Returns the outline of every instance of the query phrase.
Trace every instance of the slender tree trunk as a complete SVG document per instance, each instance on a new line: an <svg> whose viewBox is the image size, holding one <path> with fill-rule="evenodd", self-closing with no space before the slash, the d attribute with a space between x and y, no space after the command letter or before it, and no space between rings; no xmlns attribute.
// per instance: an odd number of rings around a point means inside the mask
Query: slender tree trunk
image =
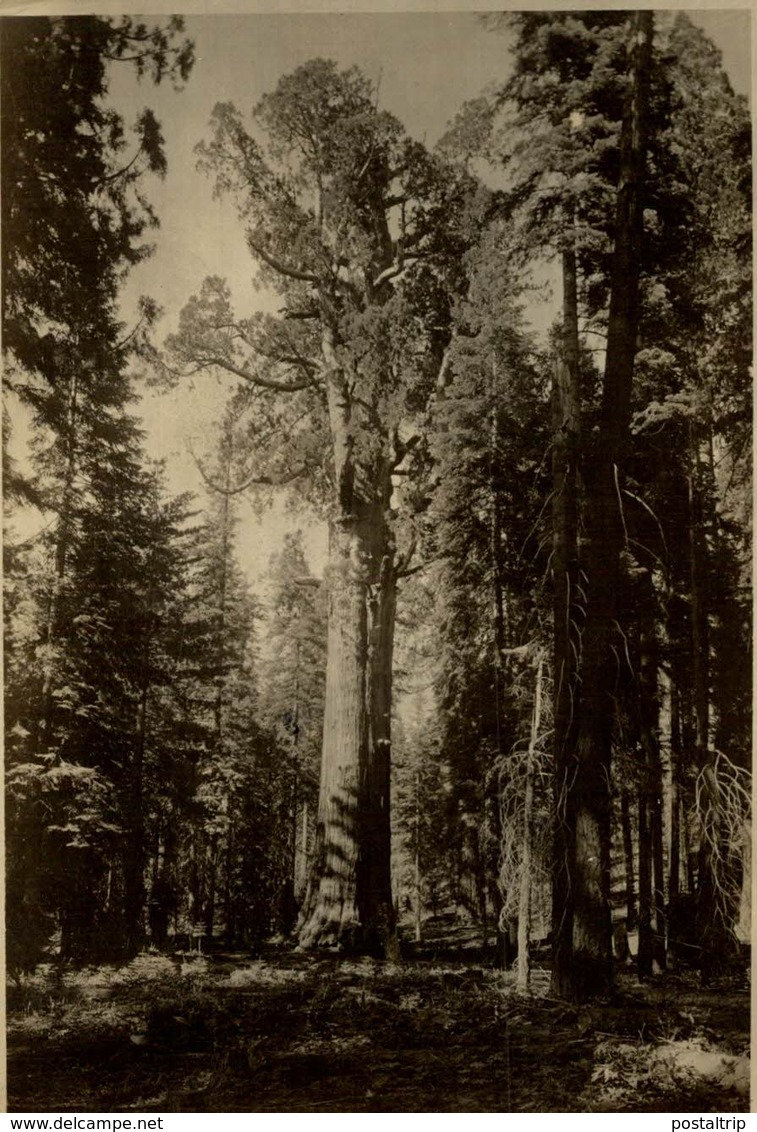
<svg viewBox="0 0 757 1132"><path fill-rule="evenodd" d="M206 852L206 890L203 916L205 935L210 947L214 936L217 877L218 851L218 840L217 835L213 835L210 839Z"/></svg>
<svg viewBox="0 0 757 1132"><path fill-rule="evenodd" d="M644 768L642 772L642 780L638 793L638 840L639 862L639 902L637 970L640 978L651 977L653 964L652 915L652 875L651 842L649 824L648 790Z"/></svg>
<svg viewBox="0 0 757 1132"><path fill-rule="evenodd" d="M638 968L640 977L648 977L653 973L655 964L661 969L665 965L664 948L665 927L664 916L664 892L662 828L662 774L659 738L660 719L659 696L659 662L655 626L655 602L651 576L647 574L640 583L644 590L641 607L644 624L641 635L638 679L640 739L643 763L639 798L640 814L639 840L640 864L640 926ZM642 884L642 857L644 871Z"/></svg>
<svg viewBox="0 0 757 1132"><path fill-rule="evenodd" d="M66 431L66 455L54 556L54 573L44 639L45 655L43 667L40 710L33 741L35 753L40 753L52 739L53 691L55 676L54 652L61 629L61 609L69 554L73 530L74 487L77 469L78 379L74 374L69 380Z"/></svg>
<svg viewBox="0 0 757 1132"><path fill-rule="evenodd" d="M490 391L491 409L489 468L491 507L490 543L494 645L495 758L501 761L503 755L501 710L502 690L508 678L506 653L507 635L507 622L502 562L502 542L503 538L500 493L497 481L499 458L500 410L497 368L492 366ZM495 941L495 966L505 967L510 963L508 929L503 920L504 895L497 866L495 877L487 884L492 901ZM489 811L494 844L502 845L501 777L498 773L490 775L491 807ZM487 867L486 871L489 879L495 870Z"/></svg>
<svg viewBox="0 0 757 1132"><path fill-rule="evenodd" d="M198 852L197 847L198 835L196 830L192 830L190 835L188 881L188 917L192 931L197 926L201 918L201 877L198 859Z"/></svg>
<svg viewBox="0 0 757 1132"><path fill-rule="evenodd" d="M295 926L297 915L297 879L298 865L297 842L299 791L299 753L298 749L299 729L299 697L300 641L297 640L295 652L295 672L294 697L292 706L291 745L291 755L292 777L289 810L289 846L290 866L283 879L279 916L282 930L285 934L289 934Z"/></svg>
<svg viewBox="0 0 757 1132"><path fill-rule="evenodd" d="M530 974L529 946L531 930L532 852L535 762L536 750L541 722L542 678L543 660L540 656L537 666L531 728L527 757L523 820L523 837L518 916L518 963L517 986L522 992L528 989Z"/></svg>
<svg viewBox="0 0 757 1132"><path fill-rule="evenodd" d="M628 931L636 930L637 922L636 888L632 829L629 792L625 787L621 789L621 824L624 854L626 925Z"/></svg>
<svg viewBox="0 0 757 1132"><path fill-rule="evenodd" d="M145 878L144 765L147 731L149 689L148 658L150 643L148 638L144 647L142 682L133 755L130 770L128 814L128 845L124 863L124 935L123 946L125 955L133 956L143 947L145 939L144 915L146 898Z"/></svg>
<svg viewBox="0 0 757 1132"><path fill-rule="evenodd" d="M664 970L667 965L666 956L667 918L666 914L664 837L663 780L659 748L657 744L657 758L652 768L651 794L653 801L650 817L650 832L652 848L653 894L653 954L654 962L659 970Z"/></svg>
<svg viewBox="0 0 757 1132"><path fill-rule="evenodd" d="M675 963L675 948L674 943L676 931L675 918L680 894L680 817L678 777L681 753L679 696L675 676L675 667L672 662L670 675L661 670L661 679L664 690L663 726L662 733L666 737L664 745L668 753L667 763L661 769L661 789L663 801L663 862L667 860L667 875L662 886L667 892L667 901L665 907L665 963L672 969Z"/></svg>
<svg viewBox="0 0 757 1132"><path fill-rule="evenodd" d="M698 864L697 893L697 932L701 948L701 970L703 981L707 981L725 943L718 888L717 860L721 850L720 815L720 801L715 773L714 753L710 743L710 646L709 622L706 599L707 585L707 554L705 536L698 439L692 426L690 433L691 465L689 480L690 539L690 581L695 749L695 758L699 779L699 815L701 834Z"/></svg>
<svg viewBox="0 0 757 1132"><path fill-rule="evenodd" d="M679 790L681 822L682 880L686 892L695 897L697 882L697 859L692 847L692 831L689 815L693 808L694 796L683 774L686 765L682 761L679 779ZM682 751L693 753L693 761L690 754L689 767L696 766L696 750L693 696L691 686L691 669L681 667L679 688ZM691 656L687 650L686 656L687 662Z"/></svg>
<svg viewBox="0 0 757 1132"><path fill-rule="evenodd" d="M475 831L474 851L476 902L479 921L481 925L481 939L482 955L486 956L489 946L489 925L487 891L486 865L482 851L480 833Z"/></svg>
<svg viewBox="0 0 757 1132"><path fill-rule="evenodd" d="M590 459L587 570L588 600L581 661L581 707L577 743L577 763L566 803L574 852L568 851L568 863L572 865L573 959L567 964L563 953L558 956L559 970L553 982L559 994L579 1000L610 993L613 979L610 904L610 764L613 727L615 673L611 643L616 618L624 531L621 497L621 472L630 422L630 403L638 321L639 278L643 232L643 183L646 148L645 134L653 20L650 10L632 14L631 82L622 131L606 359L599 433Z"/></svg>
<svg viewBox="0 0 757 1132"><path fill-rule="evenodd" d="M419 944L422 940L422 887L420 845L421 839L420 835L421 827L421 779L420 770L416 770L414 845L414 901L415 941Z"/></svg>
<svg viewBox="0 0 757 1132"><path fill-rule="evenodd" d="M563 299L561 352L555 364L552 393L553 644L554 691L553 696L554 737L553 742L554 772L552 896L553 994L569 994L573 941L572 877L575 818L569 807L570 794L569 785L575 772L575 733L577 702L577 669L579 654L578 466L580 441L580 385L576 253L572 246L562 254Z"/></svg>
<svg viewBox="0 0 757 1132"><path fill-rule="evenodd" d="M150 936L151 944L161 950L166 946L168 934L170 890L167 863L167 846L162 827L158 828L151 870L150 895L148 904Z"/></svg>
<svg viewBox="0 0 757 1132"><path fill-rule="evenodd" d="M233 873L236 844L236 825L232 814L229 820L226 843L223 898L225 935L228 946L235 946L237 933L236 924L236 912L233 893Z"/></svg>

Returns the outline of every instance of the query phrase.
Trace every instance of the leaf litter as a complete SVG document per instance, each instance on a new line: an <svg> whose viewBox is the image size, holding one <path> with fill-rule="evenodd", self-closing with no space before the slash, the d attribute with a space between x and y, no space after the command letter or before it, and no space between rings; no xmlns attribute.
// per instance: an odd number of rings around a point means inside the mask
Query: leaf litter
<svg viewBox="0 0 757 1132"><path fill-rule="evenodd" d="M9 1111L268 1112L512 1112L748 1110L749 999L744 988L701 988L679 976L643 985L628 975L620 975L617 999L579 1008L548 998L546 979L536 978L530 996L516 992L513 974L461 961L412 961L399 965L297 953L280 947L259 960L239 955L173 959L147 953L125 966L75 970L49 966L8 988Z"/></svg>

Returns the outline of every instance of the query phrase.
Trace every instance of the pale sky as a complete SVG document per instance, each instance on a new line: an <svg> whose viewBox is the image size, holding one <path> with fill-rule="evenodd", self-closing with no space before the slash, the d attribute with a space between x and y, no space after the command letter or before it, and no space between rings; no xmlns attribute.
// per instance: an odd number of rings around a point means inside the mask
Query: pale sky
<svg viewBox="0 0 757 1132"><path fill-rule="evenodd" d="M160 218L155 254L131 273L124 292L124 318L129 320L138 294L148 294L166 309L158 338L174 329L180 308L208 274L224 275L231 283L239 313L247 313L262 301L252 287L253 264L246 251L241 225L229 200L213 200L211 180L195 170L194 145L207 135L207 124L215 102L230 100L245 114L281 76L312 57L324 56L345 67L354 64L379 85L381 105L395 114L411 134L433 145L461 104L492 83L503 83L508 73L508 36L487 30L474 12L405 12L271 13L188 16L187 33L195 40L197 61L184 91L177 93L168 85L137 84L129 67L114 66L109 99L130 122L144 104L153 108L165 133L168 173L165 181L145 183L145 189ZM220 417L231 381L202 375L168 395L148 394L143 403L149 455L167 459L171 490L201 490L201 481L188 450L190 444L201 454L212 442L212 423ZM719 46L734 87L743 93L751 92L749 12L704 10L689 13ZM304 522L283 517L279 509L260 524L249 505L240 502L239 556L253 583L263 573L270 554L279 549L284 529ZM319 568L325 545L324 532L315 527L308 536L314 569ZM545 322L544 311L535 313L535 324Z"/></svg>

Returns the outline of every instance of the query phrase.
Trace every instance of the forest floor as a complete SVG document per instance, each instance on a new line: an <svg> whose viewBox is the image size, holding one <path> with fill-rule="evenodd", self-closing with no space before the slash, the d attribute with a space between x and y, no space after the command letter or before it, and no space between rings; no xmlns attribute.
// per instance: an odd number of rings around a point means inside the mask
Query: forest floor
<svg viewBox="0 0 757 1132"><path fill-rule="evenodd" d="M255 960L243 955L168 957L146 953L125 966L78 969L49 964L8 987L8 1083L10 1112L706 1112L748 1112L749 991L743 974L700 989L696 975L664 975L642 985L631 973L620 973L616 999L578 1010L548 997L548 971L534 969L530 994L517 993L514 974L483 965L472 948L431 948L399 965L297 953L280 947Z"/></svg>

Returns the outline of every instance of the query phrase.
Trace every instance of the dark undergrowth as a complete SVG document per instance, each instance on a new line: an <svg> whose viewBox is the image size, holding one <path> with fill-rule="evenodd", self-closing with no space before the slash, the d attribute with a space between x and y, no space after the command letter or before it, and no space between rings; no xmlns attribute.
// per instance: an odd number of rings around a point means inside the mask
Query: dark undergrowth
<svg viewBox="0 0 757 1132"><path fill-rule="evenodd" d="M617 1000L577 1010L547 997L548 972L535 970L530 995L517 994L513 976L476 963L473 953L429 955L392 966L369 960L345 960L278 949L255 961L241 955L171 958L147 953L126 966L72 970L50 964L8 988L9 1111L220 1112L506 1112L634 1111L639 1112L749 1111L745 1090L749 1031L749 991L732 981L701 990L693 977L663 976L644 986L627 974L619 976Z"/></svg>

